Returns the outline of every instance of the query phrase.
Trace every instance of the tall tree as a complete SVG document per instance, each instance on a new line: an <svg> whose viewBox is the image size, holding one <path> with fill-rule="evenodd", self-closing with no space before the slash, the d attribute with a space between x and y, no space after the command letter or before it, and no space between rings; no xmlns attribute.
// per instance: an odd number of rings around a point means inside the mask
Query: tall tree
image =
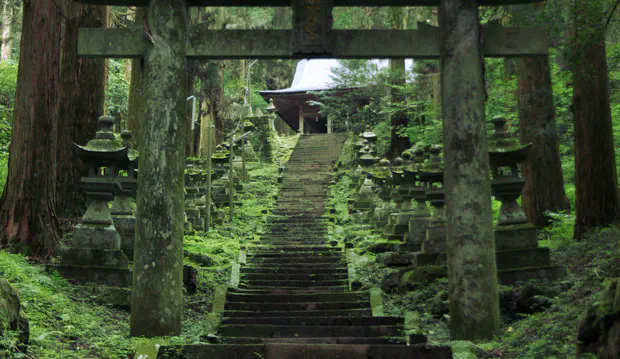
<svg viewBox="0 0 620 359"><path fill-rule="evenodd" d="M570 204L565 194L559 148L559 138L556 128L556 119L550 68L548 56L520 58L510 61L516 61L516 72L518 83L517 98L521 143L532 143L529 157L523 168L526 181L522 197L522 204L530 222L540 228L550 224L550 219L545 213L550 212L556 212L570 209ZM513 8L513 21L520 25L532 25L538 22L535 17L540 11L540 6L528 5Z"/></svg>
<svg viewBox="0 0 620 359"><path fill-rule="evenodd" d="M618 201L616 164L614 148L609 88L608 70L605 45L606 13L611 7L609 0L574 0L571 5L572 29L571 45L573 74L574 78L573 109L575 121L575 175L576 197L576 221L573 235L579 239L589 230L594 227L612 224L620 219L620 209Z"/></svg>
<svg viewBox="0 0 620 359"><path fill-rule="evenodd" d="M144 71L144 58L137 58L132 60L131 61L131 74L128 104L128 119L127 123L128 129L132 131L135 146L138 142L140 118L144 113L144 103L142 94L142 90ZM135 23L137 27L143 26L146 18L146 8L140 7L135 9Z"/></svg>
<svg viewBox="0 0 620 359"><path fill-rule="evenodd" d="M58 102L56 98L59 91L60 63L60 46L62 15L58 10L54 0L24 1L21 47L11 143L9 157L9 172L0 205L0 216L3 228L0 234L0 245L16 248L29 247L33 254L43 254L45 249L52 248L57 244L59 236L58 223L55 215L56 195L56 183L54 172L57 159L54 150L54 139L51 135L58 120Z"/></svg>
<svg viewBox="0 0 620 359"><path fill-rule="evenodd" d="M73 216L83 214L86 202L80 183L80 177L86 175L86 168L80 161L75 158L72 142L84 144L95 136L98 117L103 114L105 95L105 60L80 58L77 55L78 28L83 27L106 27L106 8L102 6L83 5L71 0L64 0L64 13L62 30L61 47L60 89L58 93L59 109L56 131L53 135L57 165L56 169L57 215L62 216Z"/></svg>
<svg viewBox="0 0 620 359"><path fill-rule="evenodd" d="M522 196L522 204L530 222L540 228L549 225L550 221L547 212L556 212L570 209L570 204L565 194L559 148L559 138L556 130L555 111L548 57L537 57L535 58L523 58L516 60L517 67L518 89L517 93L519 114L520 137L521 143L532 143L529 157L523 167L526 182Z"/></svg>
<svg viewBox="0 0 620 359"><path fill-rule="evenodd" d="M399 130L408 124L408 120L405 114L401 112L397 112L392 115L391 122L392 128L390 149L389 154L391 158L395 158L411 145L408 137L399 135ZM406 67L404 58L398 59L390 59L389 62L392 75L392 86L391 101L394 103L404 102L406 100L402 94L402 91L398 89L406 84ZM392 29L399 30L406 29L406 9L401 7L393 7L388 9L388 18L389 24Z"/></svg>
<svg viewBox="0 0 620 359"><path fill-rule="evenodd" d="M0 29L0 60L7 60L11 58L12 42L12 27L14 20L15 13L15 9L16 5L14 0L2 0L0 7L1 21L2 25Z"/></svg>

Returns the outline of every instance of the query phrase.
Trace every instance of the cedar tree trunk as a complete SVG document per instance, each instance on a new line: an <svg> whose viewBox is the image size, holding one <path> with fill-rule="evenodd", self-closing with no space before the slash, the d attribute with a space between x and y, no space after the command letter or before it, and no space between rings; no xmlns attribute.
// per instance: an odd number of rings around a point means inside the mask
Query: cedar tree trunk
<svg viewBox="0 0 620 359"><path fill-rule="evenodd" d="M529 222L539 228L549 225L549 218L544 212L556 212L570 209L570 205L564 190L561 162L559 151L559 139L556 129L555 112L551 76L548 57L531 57L516 59L516 70L518 82L518 89L517 94L518 100L520 135L521 143L532 143L528 160L523 166L526 183L523 190L522 201L523 208L528 217Z"/></svg>
<svg viewBox="0 0 620 359"><path fill-rule="evenodd" d="M0 212L3 228L0 234L0 245L19 250L27 250L34 255L48 254L58 243L59 236L58 223L55 215L56 195L56 186L54 172L57 159L53 149L53 133L58 120L58 101L60 66L60 48L62 17L53 0L38 0L24 3L21 48L12 133L12 142L10 147L8 176L0 206Z"/></svg>
<svg viewBox="0 0 620 359"><path fill-rule="evenodd" d="M144 100L142 95L143 85L144 59L142 58L131 59L131 70L130 89L128 101L128 117L127 126L128 130L132 131L133 139L133 145L137 148L139 132L139 127L141 118L144 114ZM135 19L136 26L144 26L144 22L146 17L146 8L140 8L136 8Z"/></svg>
<svg viewBox="0 0 620 359"><path fill-rule="evenodd" d="M83 163L75 156L72 142L84 145L90 140L94 138L97 128L97 120L103 113L105 97L105 68L103 59L78 58L77 53L78 28L83 27L106 27L106 9L102 6L83 5L71 0L65 0L65 16L61 44L61 68L60 89L58 93L59 103L59 111L57 132L54 138L56 145L55 153L57 157L56 182L57 200L57 215L62 216L81 216L84 212L86 201L80 182L80 178L88 173Z"/></svg>
<svg viewBox="0 0 620 359"><path fill-rule="evenodd" d="M580 239L586 232L594 227L606 226L619 221L620 211L618 200L616 166L613 137L607 61L606 57L604 23L602 18L595 14L602 14L599 3L586 0L575 0L573 18L575 27L572 44L574 84L573 103L575 122L575 175L576 197L576 220L574 232L575 238Z"/></svg>

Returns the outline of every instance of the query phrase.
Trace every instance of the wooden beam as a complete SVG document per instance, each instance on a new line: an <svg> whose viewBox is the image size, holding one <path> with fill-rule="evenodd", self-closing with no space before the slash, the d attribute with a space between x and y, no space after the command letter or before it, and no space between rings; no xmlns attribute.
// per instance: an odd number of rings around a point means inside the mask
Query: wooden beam
<svg viewBox="0 0 620 359"><path fill-rule="evenodd" d="M233 7L284 7L291 6L291 0L187 0L187 5L192 6ZM334 6L340 7L395 6L438 6L441 0L334 0ZM74 0L85 4L98 5L131 6L147 6L150 0ZM545 1L543 0L479 0L480 6L494 6L513 5L535 3Z"/></svg>
<svg viewBox="0 0 620 359"><path fill-rule="evenodd" d="M440 54L440 35L439 28L425 25L416 30L332 30L332 53L323 55L314 56L314 58L399 58L438 59ZM246 58L269 59L277 58L282 59L299 58L292 54L291 30L202 30L195 26L189 33L187 56L193 59L237 59ZM122 58L143 56L146 50L147 40L142 36L143 30L82 28L79 35L78 46L78 55L88 57L99 57ZM484 30L482 51L485 57L509 57L546 55L548 48L544 30L533 28L503 28L492 26Z"/></svg>

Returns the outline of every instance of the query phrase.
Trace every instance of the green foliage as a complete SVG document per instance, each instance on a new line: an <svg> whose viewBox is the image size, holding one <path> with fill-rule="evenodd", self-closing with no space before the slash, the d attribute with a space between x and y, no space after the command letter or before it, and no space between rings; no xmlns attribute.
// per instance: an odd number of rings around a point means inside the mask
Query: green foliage
<svg viewBox="0 0 620 359"><path fill-rule="evenodd" d="M117 121L121 121L127 118L129 92L130 86L123 72L123 62L128 60L124 60L108 59L108 82L106 88L106 99L105 104L107 112L110 116L114 117Z"/></svg>
<svg viewBox="0 0 620 359"><path fill-rule="evenodd" d="M13 119L13 111L15 98L18 68L17 64L9 61L0 62L0 153L6 153L10 142L12 121Z"/></svg>

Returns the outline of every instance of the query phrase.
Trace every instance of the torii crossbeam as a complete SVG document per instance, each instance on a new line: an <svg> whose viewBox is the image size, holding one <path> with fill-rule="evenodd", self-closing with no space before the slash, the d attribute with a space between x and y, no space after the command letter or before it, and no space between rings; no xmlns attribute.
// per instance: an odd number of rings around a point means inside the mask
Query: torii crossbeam
<svg viewBox="0 0 620 359"><path fill-rule="evenodd" d="M145 81L143 93L146 103L140 131L140 167L132 299L131 335L162 336L180 333L182 308L183 236L183 182L185 133L186 59L291 58L416 58L441 60L442 115L444 123L445 185L447 208L447 238L451 328L451 339L475 340L492 337L499 330L499 311L491 210L490 187L484 107L483 57L547 56L547 44L543 29L504 28L496 24L480 27L478 7L535 3L543 0L181 0L79 0L87 4L105 5L148 6L148 34L142 29L80 29L78 54L90 57L143 57L145 61ZM440 28L422 25L416 30L333 30L331 13L334 6L439 6ZM293 30L202 30L198 27L188 27L187 5L195 6L293 6Z"/></svg>

